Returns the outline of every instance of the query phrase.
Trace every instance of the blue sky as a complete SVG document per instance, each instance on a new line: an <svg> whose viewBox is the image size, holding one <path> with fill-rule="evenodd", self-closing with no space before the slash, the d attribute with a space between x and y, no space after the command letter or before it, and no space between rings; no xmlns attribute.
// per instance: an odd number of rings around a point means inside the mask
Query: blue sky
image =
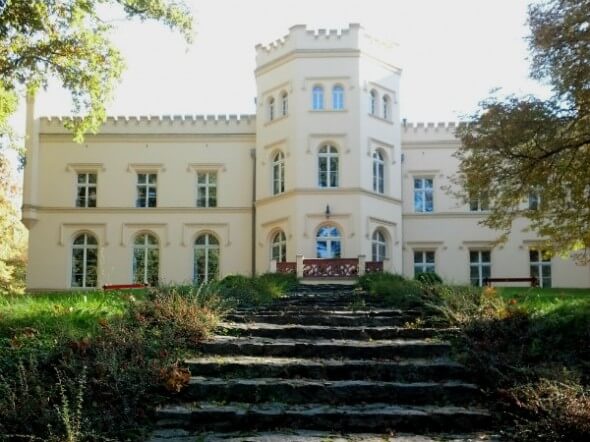
<svg viewBox="0 0 590 442"><path fill-rule="evenodd" d="M543 87L528 78L526 8L527 0L250 0L188 0L196 20L194 45L188 47L179 35L156 23L142 23L119 20L116 12L110 13L116 25L112 40L121 48L127 61L127 68L117 89L115 100L109 106L109 113L117 115L208 114L254 113L255 84L253 75L256 44L269 42L283 36L293 24L307 24L309 28L342 28L352 22L359 23L371 34L400 43L400 64L403 70L400 97L401 115L409 121L452 121L473 110L479 101L487 96L491 88L502 87L505 93L544 93ZM37 100L37 115L66 115L71 112L67 94L54 82L48 91L40 93Z"/></svg>

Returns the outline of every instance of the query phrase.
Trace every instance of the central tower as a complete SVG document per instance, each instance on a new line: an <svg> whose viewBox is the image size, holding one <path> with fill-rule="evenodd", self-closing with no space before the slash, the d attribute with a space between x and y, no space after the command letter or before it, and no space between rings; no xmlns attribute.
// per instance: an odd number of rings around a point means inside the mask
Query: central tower
<svg viewBox="0 0 590 442"><path fill-rule="evenodd" d="M401 179L401 141L398 93L401 70L395 64L395 46L370 37L359 24L351 24L346 30L307 30L304 25L293 26L285 37L266 46L256 46L257 117L256 166L256 272L261 273L268 271L271 259L293 261L298 253L309 258L354 258L364 254L367 261L384 261L384 270L401 273L401 234L402 230Z"/></svg>

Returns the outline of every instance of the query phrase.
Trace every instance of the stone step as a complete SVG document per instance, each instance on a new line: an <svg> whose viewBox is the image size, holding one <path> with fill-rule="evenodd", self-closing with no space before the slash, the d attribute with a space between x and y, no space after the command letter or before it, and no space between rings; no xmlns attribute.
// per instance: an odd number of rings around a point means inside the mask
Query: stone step
<svg viewBox="0 0 590 442"><path fill-rule="evenodd" d="M245 377L301 378L314 379L337 380L362 380L403 381L407 382L429 380L435 381L468 379L468 375L464 366L445 358L431 359L407 359L396 361L372 360L328 359L321 359L238 356L216 356L191 359L184 361L193 376L206 376L226 378Z"/></svg>
<svg viewBox="0 0 590 442"><path fill-rule="evenodd" d="M302 431L248 432L220 433L212 432L206 433L175 429L159 429L154 432L148 442L266 442L400 442L500 442L499 437L492 434L479 432L466 434L451 434L421 435L405 433L398 433L394 435L388 434L367 433L345 434L334 432Z"/></svg>
<svg viewBox="0 0 590 442"><path fill-rule="evenodd" d="M288 429L363 432L415 431L428 432L453 431L468 431L484 428L489 424L490 414L483 409L448 406L398 406L386 404L354 405L342 405L338 406L321 404L290 405L281 403L267 403L259 404L239 403L221 404L209 402L200 402L189 405L170 405L159 408L156 413L159 419L158 428L195 429L202 431L227 431L264 430L284 428Z"/></svg>
<svg viewBox="0 0 590 442"><path fill-rule="evenodd" d="M419 382L411 383L364 380L343 380L335 381L303 379L281 379L273 378L231 379L193 377L182 393L182 398L188 400L201 400L225 402L246 402L253 403L278 402L287 404L324 403L337 405L345 404L383 403L420 405L447 404L460 405L473 404L482 397L475 385L458 381L436 382Z"/></svg>
<svg viewBox="0 0 590 442"><path fill-rule="evenodd" d="M288 339L246 338L226 336L215 336L212 340L199 344L197 348L202 353L207 355L236 356L268 356L291 357L314 357L358 359L391 359L401 357L419 358L424 357L436 357L447 356L450 350L450 343L433 340L381 340L369 341L347 340L318 340Z"/></svg>
<svg viewBox="0 0 590 442"><path fill-rule="evenodd" d="M452 336L458 332L458 328L400 327L353 327L333 326L253 323L223 323L219 326L222 334L237 336L252 336L274 338L303 339L315 338L334 339L358 339L373 340L407 338L418 339L430 338L440 336Z"/></svg>
<svg viewBox="0 0 590 442"><path fill-rule="evenodd" d="M270 306L258 308L241 308L233 311L234 314L249 315L337 315L342 316L353 315L361 317L372 317L376 316L393 317L418 315L418 312L408 311L404 311L397 309L388 309L365 307L367 308L353 310L353 309L344 307L340 308L324 308L316 306L293 306L280 308L280 306L275 307Z"/></svg>
<svg viewBox="0 0 590 442"><path fill-rule="evenodd" d="M258 314L253 313L245 314L233 313L226 315L226 320L240 323L255 322L282 324L317 325L336 326L400 326L405 324L414 322L417 318L414 316L401 315L395 316L375 316L359 313L350 313L346 314L334 314L330 315L285 313L286 314L266 314L268 313Z"/></svg>

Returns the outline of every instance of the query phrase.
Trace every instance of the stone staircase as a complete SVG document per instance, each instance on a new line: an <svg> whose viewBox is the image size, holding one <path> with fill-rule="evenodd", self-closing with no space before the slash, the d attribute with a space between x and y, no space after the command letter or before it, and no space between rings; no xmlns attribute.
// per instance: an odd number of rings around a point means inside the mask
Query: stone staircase
<svg viewBox="0 0 590 442"><path fill-rule="evenodd" d="M185 361L192 374L190 384L182 392L181 403L164 406L157 411L159 420L152 441L272 441L379 440L413 441L446 440L491 440L486 434L475 433L489 427L490 415L481 405L482 398L477 387L470 382L464 367L449 358L450 346L443 338L455 331L447 328L422 327L418 311L402 311L375 304L363 304L355 292L341 286L320 286L312 288L303 288L272 305L257 309L240 309L227 317L219 336L199 346L199 357ZM403 433L434 434L435 439L424 436L396 436Z"/></svg>

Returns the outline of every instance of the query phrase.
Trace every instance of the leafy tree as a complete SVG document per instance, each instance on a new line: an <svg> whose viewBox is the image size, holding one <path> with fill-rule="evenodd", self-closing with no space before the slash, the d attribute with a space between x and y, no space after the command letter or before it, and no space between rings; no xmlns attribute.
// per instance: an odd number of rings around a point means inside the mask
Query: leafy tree
<svg viewBox="0 0 590 442"><path fill-rule="evenodd" d="M489 198L491 213L482 223L508 234L516 217L524 217L529 220L531 229L548 240L548 246L557 252L569 252L573 250L586 250L579 257L588 261L590 244L590 0L546 0L529 6L528 18L531 34L528 39L532 63L530 76L551 86L553 93L551 99L543 100L533 96L500 98L493 96L480 104L480 109L469 118L470 123L460 127L457 132L463 144L456 155L460 161L459 173L454 179L463 188L459 193L466 199L471 195L485 195ZM534 195L538 204L530 208L526 203L529 195Z"/></svg>
<svg viewBox="0 0 590 442"><path fill-rule="evenodd" d="M124 67L122 56L108 38L113 26L103 18L107 9L116 6L128 17L143 20L154 19L180 31L189 43L192 35L192 17L184 3L165 0L6 0L6 4L0 8L0 91L22 94L27 88L30 92L41 86L46 86L49 78L56 77L71 94L74 114L85 117L69 123L77 141L81 141L85 132L95 132L106 118L105 107L111 98L116 84L120 77Z"/></svg>

